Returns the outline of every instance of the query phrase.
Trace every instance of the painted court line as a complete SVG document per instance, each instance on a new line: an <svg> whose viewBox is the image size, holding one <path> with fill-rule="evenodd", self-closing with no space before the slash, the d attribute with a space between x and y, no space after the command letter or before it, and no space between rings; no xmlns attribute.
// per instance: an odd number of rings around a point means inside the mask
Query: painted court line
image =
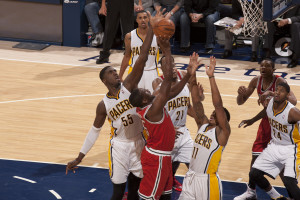
<svg viewBox="0 0 300 200"><path fill-rule="evenodd" d="M32 183L36 183L37 182L26 178L25 178L17 176L14 176L12 177L18 179Z"/></svg>
<svg viewBox="0 0 300 200"><path fill-rule="evenodd" d="M24 62L36 63L47 64L59 65L70 66L81 67L96 68L105 68L102 66L86 66L86 64L91 64L89 63L85 63L81 65L75 64L59 63L52 62L40 61L29 60L15 59L2 58L0 57L1 60L17 61Z"/></svg>
<svg viewBox="0 0 300 200"><path fill-rule="evenodd" d="M88 192L92 193L97 190L94 188L93 188Z"/></svg>
<svg viewBox="0 0 300 200"><path fill-rule="evenodd" d="M49 192L53 194L57 199L62 199L62 198L58 193L53 190L49 190Z"/></svg>
<svg viewBox="0 0 300 200"><path fill-rule="evenodd" d="M102 96L106 94L91 94L89 95L78 95L64 96L50 97L38 98L26 99L20 100L16 100L6 101L0 102L0 104L11 103L20 102L31 101L44 100L53 99L68 98L82 97L95 96Z"/></svg>
<svg viewBox="0 0 300 200"><path fill-rule="evenodd" d="M235 181L237 182L241 182L242 180L242 178L239 178Z"/></svg>

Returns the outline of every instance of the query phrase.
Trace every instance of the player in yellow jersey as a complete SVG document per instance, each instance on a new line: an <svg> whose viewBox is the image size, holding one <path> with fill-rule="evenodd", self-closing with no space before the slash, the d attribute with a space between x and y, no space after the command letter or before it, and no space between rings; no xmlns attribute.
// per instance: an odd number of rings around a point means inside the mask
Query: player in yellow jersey
<svg viewBox="0 0 300 200"><path fill-rule="evenodd" d="M116 70L110 66L103 68L100 73L100 78L109 91L102 101L98 105L96 111L96 116L93 125L87 135L83 145L77 158L69 163L66 168L66 173L70 170L74 171L76 167L82 160L94 144L107 117L111 124L113 130L111 134L110 146L109 153L110 177L113 184L113 192L111 200L118 200L122 199L125 189L127 180L128 182L128 200L135 200L139 199L137 191L138 191L140 181L143 176L140 155L145 143L142 135L143 127L140 118L136 116L136 109L129 102L129 97L132 91L136 88L142 76L144 67L148 57L149 50L153 37L152 27L149 26L146 38L142 46L140 55L131 74L129 74L122 84ZM155 20L162 18L162 14L158 12L158 15L150 19L151 23Z"/></svg>
<svg viewBox="0 0 300 200"><path fill-rule="evenodd" d="M227 109L223 107L223 102L214 77L214 71L216 63L216 59L214 57L210 57L210 64L209 69L206 65L206 73L209 78L211 89L213 104L215 108L209 119L207 117L204 112L204 108L201 100L200 91L202 91L200 84L196 82L196 76L191 83L191 93L194 111L196 115L195 120L199 129L196 137L194 141L194 146L191 160L189 170L184 178L182 192L179 198L181 200L222 200L222 186L221 181L217 173L221 158L222 153L226 145L230 135L231 130L229 125L230 115Z"/></svg>
<svg viewBox="0 0 300 200"><path fill-rule="evenodd" d="M140 55L140 49L145 39L148 28L149 17L147 15L146 11L138 11L137 14L136 21L138 24L138 28L133 30L125 35L125 51L121 66L119 75L121 80L128 65L130 66L129 73L131 72L133 68L135 63ZM158 64L159 50L156 38L156 36L154 35L148 55L148 59L144 68L144 72L142 77L138 85L138 88L148 89L152 94L153 90L152 85L152 81L158 77L158 73L157 66Z"/></svg>

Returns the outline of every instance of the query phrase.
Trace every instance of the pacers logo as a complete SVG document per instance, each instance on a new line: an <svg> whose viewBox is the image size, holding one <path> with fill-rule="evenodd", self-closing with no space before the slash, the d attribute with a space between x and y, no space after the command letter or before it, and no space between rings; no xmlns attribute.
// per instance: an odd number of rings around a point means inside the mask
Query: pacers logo
<svg viewBox="0 0 300 200"><path fill-rule="evenodd" d="M291 55L292 55L292 51L289 49L291 40L291 38L287 37L283 37L278 40L277 41L275 44L275 51L278 55L283 57L287 57Z"/></svg>

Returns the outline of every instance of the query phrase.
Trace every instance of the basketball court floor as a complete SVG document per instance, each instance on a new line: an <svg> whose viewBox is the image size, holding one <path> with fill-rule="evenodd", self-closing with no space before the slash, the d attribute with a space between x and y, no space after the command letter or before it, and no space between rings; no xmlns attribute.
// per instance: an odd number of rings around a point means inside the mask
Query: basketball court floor
<svg viewBox="0 0 300 200"><path fill-rule="evenodd" d="M41 51L36 51L11 48L17 43L13 42L0 41L0 89L1 93L0 100L0 164L0 199L109 199L112 189L107 170L108 166L108 145L110 129L108 121L106 122L95 145L85 158L81 164L86 167L80 167L76 173L65 174L65 164L77 157L86 135L94 120L96 106L108 90L100 80L98 75L100 70L107 65L110 65L119 69L123 54L121 50L113 50L108 64L97 65L94 63L100 49L86 47L76 48L56 46L51 46ZM250 166L252 144L255 139L258 126L258 122L248 128L238 128L238 124L244 119L249 119L258 113L263 107L257 105L257 95L253 94L249 100L242 106L236 105L237 88L242 85L247 86L252 78L259 73L259 64L246 61L217 59L217 64L215 76L223 99L224 105L231 112L231 136L223 154L219 172L221 179L233 184L232 187L235 192L228 193L231 186L223 185L225 193L230 195L223 199L233 199L233 196L244 192ZM287 69L285 64L276 63L276 74L283 76L290 85L298 100L298 109L300 98L300 66L292 69ZM197 70L197 79L203 85L205 93L204 108L208 116L213 110L209 83L203 65ZM189 61L189 56L174 55L177 69L185 70ZM188 116L187 125L193 139L197 130L194 121ZM183 164L176 174L183 176L187 170ZM282 186L282 181L278 177L272 184ZM208 64L209 60L203 56L203 63ZM262 193L259 199L268 199Z"/></svg>

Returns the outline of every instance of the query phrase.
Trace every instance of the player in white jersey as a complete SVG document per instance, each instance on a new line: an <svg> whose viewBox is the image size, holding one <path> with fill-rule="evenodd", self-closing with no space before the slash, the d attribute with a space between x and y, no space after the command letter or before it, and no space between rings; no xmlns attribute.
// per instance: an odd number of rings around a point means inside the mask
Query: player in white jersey
<svg viewBox="0 0 300 200"><path fill-rule="evenodd" d="M194 117L193 112L192 106L190 104L190 92L188 86L189 85L185 85L178 95L167 102L165 107L169 114L171 118L176 131L176 138L174 147L172 153L172 165L173 175L175 175L180 163L185 163L188 169L189 167L189 163L191 158L193 146L193 141L190 135L190 133L186 126L186 119L188 114ZM182 78L187 73L178 71L175 66L173 61L174 68L173 66L173 74L172 87L177 87L177 84ZM161 82L165 77L161 76L154 80L152 85L155 93L159 90ZM173 181L173 189L177 191L182 191L182 186L180 182L174 176ZM164 57L162 57L161 62L163 61ZM204 98L203 92L201 97Z"/></svg>
<svg viewBox="0 0 300 200"><path fill-rule="evenodd" d="M92 147L98 137L105 120L107 116L112 128L109 153L109 159L110 177L113 184L113 192L111 200L117 200L122 199L125 190L127 179L128 181L128 199L139 199L137 191L138 191L140 181L143 176L141 163L140 160L140 155L145 143L142 134L143 128L142 123L139 117L135 116L136 110L129 102L129 97L133 89L137 88L138 83L143 73L143 68L147 59L149 50L153 37L153 32L151 27L149 27L145 41L142 46L140 55L131 74L127 76L122 85L116 70L112 67L108 66L102 69L99 76L101 80L109 90L107 94L104 98L98 105L96 111L96 116L93 125L87 135L78 157L67 164L66 171L70 170L74 171L77 166ZM159 12L158 16L151 18L151 20L155 20L161 15Z"/></svg>
<svg viewBox="0 0 300 200"><path fill-rule="evenodd" d="M196 115L195 120L199 129L196 137L194 141L193 149L189 169L183 181L183 188L179 200L222 200L222 188L221 181L217 173L221 158L222 153L227 143L231 132L229 123L230 115L227 109L223 107L222 99L217 86L214 76L214 71L216 63L216 59L214 57L210 57L210 64L209 69L206 65L206 73L209 78L212 96L212 101L215 108L209 119L207 117L204 112L204 108L201 102L200 92L201 92L200 84L196 82L196 76L191 83L191 93L194 111Z"/></svg>
<svg viewBox="0 0 300 200"><path fill-rule="evenodd" d="M297 178L299 177L300 167L300 135L299 130L300 110L298 109L287 100L290 92L290 88L288 84L284 82L279 83L274 94L275 95L269 102L267 107L261 116L266 113L271 127L271 135L272 139L268 145L256 160L253 165L250 172L250 177L258 186L266 191L272 199L287 199L281 196L270 184L268 180L263 175L267 175L275 179L284 168L284 173L283 181L291 196L296 200L300 200L300 190L297 184Z"/></svg>
<svg viewBox="0 0 300 200"><path fill-rule="evenodd" d="M121 80L128 65L130 65L130 69L129 69L128 73L131 73L135 63L138 58L140 54L141 47L145 39L148 27L149 18L145 11L138 11L136 21L138 24L138 28L126 34L125 39L125 51L121 66L119 75ZM154 34L151 46L149 50L148 59L144 68L144 72L142 77L138 85L138 88L148 89L152 94L153 90L152 85L152 81L156 79L158 76L157 64L159 56L159 50L156 38Z"/></svg>

